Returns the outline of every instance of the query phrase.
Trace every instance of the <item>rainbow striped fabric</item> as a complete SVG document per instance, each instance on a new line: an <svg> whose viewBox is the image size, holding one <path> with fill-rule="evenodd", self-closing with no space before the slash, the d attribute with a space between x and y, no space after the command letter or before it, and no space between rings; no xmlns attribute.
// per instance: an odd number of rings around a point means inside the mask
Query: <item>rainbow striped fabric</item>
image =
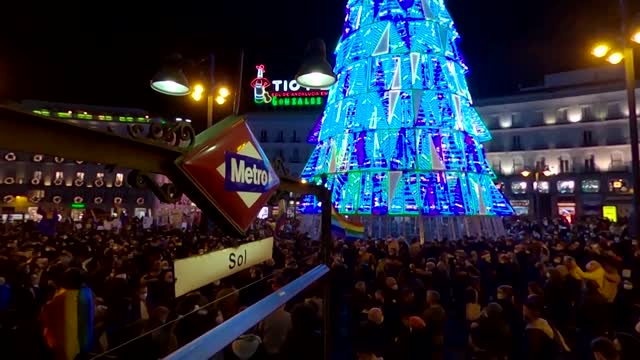
<svg viewBox="0 0 640 360"><path fill-rule="evenodd" d="M71 290L65 289L61 289L54 295L53 299L46 304L43 310L42 317L44 329L44 333L47 343L54 353L56 359L73 360L79 353L88 353L91 349L93 338L93 333L95 310L95 306L92 292L89 288L83 287L84 288Z"/></svg>
<svg viewBox="0 0 640 360"><path fill-rule="evenodd" d="M349 240L361 239L364 237L365 229L363 224L349 219L341 215L332 207L332 231L336 237L337 236L342 237Z"/></svg>

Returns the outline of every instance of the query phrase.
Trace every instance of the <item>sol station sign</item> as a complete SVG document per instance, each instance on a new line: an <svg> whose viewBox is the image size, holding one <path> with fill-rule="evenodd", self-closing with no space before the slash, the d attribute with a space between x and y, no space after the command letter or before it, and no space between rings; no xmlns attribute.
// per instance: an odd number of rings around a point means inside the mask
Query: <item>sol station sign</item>
<svg viewBox="0 0 640 360"><path fill-rule="evenodd" d="M268 238L244 244L236 248L228 248L202 255L176 260L174 264L175 277L181 280L175 283L175 296L178 297L200 288L218 280L222 279L249 268L253 266L258 265L272 258L272 254L274 238Z"/></svg>
<svg viewBox="0 0 640 360"><path fill-rule="evenodd" d="M256 78L252 80L251 85L254 91L254 102L257 104L268 104L274 107L321 106L325 105L328 89L324 89L316 90L302 87L294 80L269 80L265 75L266 70L264 65L256 65L257 73Z"/></svg>

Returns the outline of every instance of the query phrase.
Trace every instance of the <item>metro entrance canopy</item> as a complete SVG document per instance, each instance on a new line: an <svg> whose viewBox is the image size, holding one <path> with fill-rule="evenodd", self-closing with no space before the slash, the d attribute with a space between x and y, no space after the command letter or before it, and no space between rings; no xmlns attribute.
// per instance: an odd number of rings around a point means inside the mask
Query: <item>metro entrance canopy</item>
<svg viewBox="0 0 640 360"><path fill-rule="evenodd" d="M0 106L0 144L7 150L30 152L133 169L128 181L131 186L150 189L161 201L170 203L178 200L184 193L225 231L243 234L250 226L262 207L278 188L285 191L312 195L326 199L327 209L323 225L330 241L330 192L324 187L301 183L297 180L278 177L242 116L230 116L196 136L190 125L185 123L165 124L151 123L146 130L142 124L129 124L129 137L91 129L40 115L17 110L8 105ZM152 174L164 174L174 183L159 185L153 180Z"/></svg>

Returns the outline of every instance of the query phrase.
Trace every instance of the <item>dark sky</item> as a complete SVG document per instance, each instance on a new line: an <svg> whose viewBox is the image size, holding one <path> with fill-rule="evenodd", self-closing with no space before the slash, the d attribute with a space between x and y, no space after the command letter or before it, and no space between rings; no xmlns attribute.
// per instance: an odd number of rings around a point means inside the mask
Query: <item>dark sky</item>
<svg viewBox="0 0 640 360"><path fill-rule="evenodd" d="M237 81L239 50L246 48L246 73L249 78L255 74L254 65L259 62L269 65L272 75L277 73L281 77L293 77L308 40L319 36L326 40L330 53L334 49L342 29L346 0L266 0L154 1L93 1L81 7L52 2L24 0L3 4L0 26L0 98L18 100L27 98L76 103L141 107L157 112L184 111L195 117L203 113L204 104L195 104L184 98L168 98L150 91L149 80L167 54L178 52L191 59L205 58L211 51L216 54L216 75L219 80L232 84ZM470 69L469 80L474 98L507 94L516 90L518 85L540 80L544 73L592 66L597 64L588 54L589 43L618 22L617 0L446 0L462 39L462 51ZM640 0L627 0L637 6Z"/></svg>

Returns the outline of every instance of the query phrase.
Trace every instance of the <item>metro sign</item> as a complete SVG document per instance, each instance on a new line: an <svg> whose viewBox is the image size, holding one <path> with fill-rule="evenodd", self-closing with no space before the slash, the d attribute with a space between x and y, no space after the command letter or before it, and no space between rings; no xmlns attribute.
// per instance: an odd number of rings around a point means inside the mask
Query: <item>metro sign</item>
<svg viewBox="0 0 640 360"><path fill-rule="evenodd" d="M266 156L248 126L243 117L230 117L198 135L193 150L176 161L178 168L185 174L195 188L187 186L187 196L193 193L197 196L191 200L203 209L211 205L231 223L240 233L244 233L252 224L263 207L279 186L279 179Z"/></svg>

